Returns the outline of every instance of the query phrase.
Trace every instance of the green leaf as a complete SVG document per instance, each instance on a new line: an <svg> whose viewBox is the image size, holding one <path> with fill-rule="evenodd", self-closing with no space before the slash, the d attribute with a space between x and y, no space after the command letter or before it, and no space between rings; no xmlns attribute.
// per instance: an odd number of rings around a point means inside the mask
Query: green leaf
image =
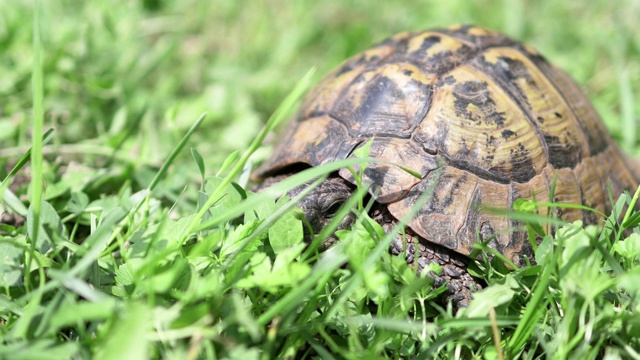
<svg viewBox="0 0 640 360"><path fill-rule="evenodd" d="M237 150L233 152L228 156L226 158L216 174L217 177L221 176L240 156L240 152L241 151Z"/></svg>
<svg viewBox="0 0 640 360"><path fill-rule="evenodd" d="M418 172L411 169L407 167L399 165L397 165L399 168L413 176L418 179L422 179L422 175Z"/></svg>
<svg viewBox="0 0 640 360"><path fill-rule="evenodd" d="M63 224L56 210L46 201L41 201L41 209L38 234L35 240L36 249L43 254L52 248L54 243L58 240L68 240L68 237L66 228ZM33 216L33 207L30 205L26 221L28 234L33 242L33 225L34 221Z"/></svg>
<svg viewBox="0 0 640 360"><path fill-rule="evenodd" d="M80 214L84 212L87 207L89 203L89 197L83 192L72 192L69 200L66 206L66 210L73 214Z"/></svg>
<svg viewBox="0 0 640 360"><path fill-rule="evenodd" d="M191 154L194 160L195 161L201 176L202 181L204 182L205 178L205 168L204 161L198 150L192 147L190 150L191 150Z"/></svg>
<svg viewBox="0 0 640 360"><path fill-rule="evenodd" d="M20 260L24 253L23 249L10 243L0 242L0 287L6 287L18 285L21 280L21 273L22 263Z"/></svg>
<svg viewBox="0 0 640 360"><path fill-rule="evenodd" d="M484 317L488 316L490 309L495 308L510 303L517 292L516 291L519 287L518 283L511 275L507 275L504 280L504 284L493 284L484 289L473 293L473 298L467 309L464 309L464 315L470 317Z"/></svg>
<svg viewBox="0 0 640 360"><path fill-rule="evenodd" d="M40 267L45 268L59 268L59 265L53 260L45 255L37 251L33 253L36 260L32 264L30 271L34 271L40 268ZM25 255L25 261L28 261L30 259L31 253L27 252Z"/></svg>
<svg viewBox="0 0 640 360"><path fill-rule="evenodd" d="M558 230L556 238L561 240L564 248L562 254L563 264L567 264L576 253L584 249L591 249L591 239L595 238L597 229L592 227L583 228L582 221L578 220L573 223L564 226Z"/></svg>
<svg viewBox="0 0 640 360"><path fill-rule="evenodd" d="M182 237L192 219L194 215L192 214L181 218L177 220L172 220L170 219L166 220L165 226L163 228L160 237L165 240L165 245L157 244L153 249L156 253L166 248L168 242L174 246L178 246L180 238ZM154 227L152 230L153 231L157 230Z"/></svg>
<svg viewBox="0 0 640 360"><path fill-rule="evenodd" d="M356 269L360 269L365 262L371 251L376 246L376 242L369 234L365 228L361 224L361 222L357 222L355 226L350 230L338 230L335 235L338 239L346 244L346 252L349 257L350 262Z"/></svg>
<svg viewBox="0 0 640 360"><path fill-rule="evenodd" d="M150 356L150 344L149 340L152 310L145 305L140 303L127 303L127 306L119 312L109 328L104 331L105 336L102 342L96 347L95 354L95 359L100 360L141 359L148 359Z"/></svg>
<svg viewBox="0 0 640 360"><path fill-rule="evenodd" d="M351 230L340 230L336 232L336 236L344 243L346 247L345 251L349 258L349 262L354 268L360 272L366 288L378 296L385 297L389 294L388 284L389 280L389 275L381 270L380 262L376 262L373 266L366 266L369 258L378 244L379 239L383 238L386 234L381 226L367 215L363 215Z"/></svg>
<svg viewBox="0 0 640 360"><path fill-rule="evenodd" d="M52 339L35 339L35 340L12 342L6 345L0 345L0 358L7 359L43 359L69 359L80 358L82 353L80 344L76 342L66 342L61 344L56 342Z"/></svg>
<svg viewBox="0 0 640 360"><path fill-rule="evenodd" d="M300 220L302 211L298 208L294 208L279 219L269 228L268 232L269 242L273 250L276 255L289 248L295 245L302 243L304 237L302 220ZM282 197L276 204L279 208L280 206L290 200L286 197Z"/></svg>
<svg viewBox="0 0 640 360"><path fill-rule="evenodd" d="M355 150L353 152L354 155L359 158L368 158L370 154L370 149L372 144L374 140L374 137L371 137L367 142L360 146Z"/></svg>
<svg viewBox="0 0 640 360"><path fill-rule="evenodd" d="M640 234L636 233L632 233L627 239L621 240L613 244L612 250L617 253L626 258L631 259L636 259L640 258Z"/></svg>
<svg viewBox="0 0 640 360"><path fill-rule="evenodd" d="M553 256L553 237L550 235L548 235L543 238L542 242L538 246L535 252L535 258L537 263L541 264L546 263L547 257Z"/></svg>
<svg viewBox="0 0 640 360"><path fill-rule="evenodd" d="M166 266L161 266L157 263L151 265L148 270L138 275L137 283L147 294L154 293L162 294L168 292L173 289L177 288L176 284L185 274L189 274L188 263L186 259L182 258L178 258L174 261Z"/></svg>
<svg viewBox="0 0 640 360"><path fill-rule="evenodd" d="M88 323L92 321L108 319L112 317L118 306L118 302L114 298L108 297L103 297L99 302L63 302L53 313L50 321L50 325L54 331L61 328L74 325L80 323Z"/></svg>
<svg viewBox="0 0 640 360"><path fill-rule="evenodd" d="M290 272L288 266L295 263L304 249L307 244L299 243L291 246L283 250L277 255L273 265L273 272L280 272L282 269L285 272ZM297 275L294 277L298 277Z"/></svg>
<svg viewBox="0 0 640 360"><path fill-rule="evenodd" d="M180 141L174 148L164 162L160 170L156 174L151 182L148 187L149 190L153 190L164 176L167 171L169 167L173 162L186 144L189 139L197 129L206 116L206 114L204 113L199 116L193 124Z"/></svg>
<svg viewBox="0 0 640 360"><path fill-rule="evenodd" d="M517 198L513 203L513 208L515 211L529 213L535 213L535 212L537 208L537 203L531 200L526 199L522 198Z"/></svg>
<svg viewBox="0 0 640 360"><path fill-rule="evenodd" d="M632 215L636 215L637 213L636 208L636 204L638 201L640 197L640 186L638 186L634 194L628 202L628 206L626 210L625 215L622 221L624 229L629 227L624 227L624 224L628 224L626 225L630 227L635 225L632 224L636 223L636 221L630 222L629 220ZM628 194L627 190L625 190L624 195Z"/></svg>
<svg viewBox="0 0 640 360"><path fill-rule="evenodd" d="M215 218L219 215L223 214L229 209L239 204L245 197L243 193L239 191L238 187L234 187L232 183L226 184L223 178L217 177L208 177L204 186L205 192L207 194L211 194L218 191L221 195L210 209L211 216ZM223 187L223 189L219 191L218 187ZM204 196L208 199L208 195Z"/></svg>
<svg viewBox="0 0 640 360"><path fill-rule="evenodd" d="M522 198L519 198L514 201L513 207L514 213L510 214L510 216L514 217L518 215L522 216L522 214L537 214L538 208L541 204L537 203L536 201ZM537 218L525 218L521 220L523 220L527 226L528 232L530 233L532 229L534 233L541 236L545 236L545 232L542 226L540 221L537 221ZM536 247L534 242L534 248Z"/></svg>
<svg viewBox="0 0 640 360"><path fill-rule="evenodd" d="M640 293L640 281L637 280L640 279L640 267L636 267L629 271L624 273L616 278L617 282L617 286L623 289L629 293L634 293L636 294ZM637 304L635 309L638 310ZM637 300L637 294L636 298Z"/></svg>
<svg viewBox="0 0 640 360"><path fill-rule="evenodd" d="M224 240L220 252L221 259L242 249L242 251L251 253L256 250L261 243L261 238L256 238L243 248L243 240L247 239L257 228L261 224L258 222L252 222L252 223L240 225L230 232L227 239Z"/></svg>
<svg viewBox="0 0 640 360"><path fill-rule="evenodd" d="M267 200L256 204L249 209L245 211L244 216L244 222L247 223L249 222L268 219L270 215L274 213L278 210L279 206L276 205L276 201L271 200ZM256 196L255 194L249 193L248 197Z"/></svg>
<svg viewBox="0 0 640 360"><path fill-rule="evenodd" d="M243 344L240 344L233 347L229 350L229 359L256 360L262 359L261 358L262 349L257 348L249 347Z"/></svg>
<svg viewBox="0 0 640 360"><path fill-rule="evenodd" d="M623 228L628 229L638 226L640 223L640 211L633 213L622 225Z"/></svg>
<svg viewBox="0 0 640 360"><path fill-rule="evenodd" d="M300 243L282 250L276 258L272 266L270 258L266 254L258 252L253 255L250 261L251 274L238 282L237 287L244 288L258 287L275 294L282 286L291 287L296 285L309 274L311 270L309 266L296 260L305 248L306 244Z"/></svg>
<svg viewBox="0 0 640 360"><path fill-rule="evenodd" d="M11 190L7 188L0 194L4 194L3 201L6 205L8 207L14 212L21 216L26 217L28 212L28 210L23 203L14 193L10 191Z"/></svg>

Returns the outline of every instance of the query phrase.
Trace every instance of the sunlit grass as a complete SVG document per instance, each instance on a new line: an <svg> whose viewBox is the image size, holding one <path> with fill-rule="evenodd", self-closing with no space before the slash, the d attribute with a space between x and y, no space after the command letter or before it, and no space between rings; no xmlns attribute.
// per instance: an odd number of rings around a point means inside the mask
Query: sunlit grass
<svg viewBox="0 0 640 360"><path fill-rule="evenodd" d="M468 308L456 313L436 301L431 279L417 276L401 257L389 256L386 247L391 237L367 216L366 188L361 186L336 216L337 220L353 209L360 220L351 232L341 232L339 245L320 253L317 245L339 225L334 220L310 247L302 243L303 225L293 203L278 197L288 189L324 177L339 168L361 164L357 158L304 171L261 193L251 193L248 180L252 167L269 154L275 135L297 107L296 100L318 78L347 57L398 31L470 22L501 30L534 46L580 82L627 153L638 153L640 61L640 42L636 28L640 7L633 1L579 4L545 1L366 2L362 1L289 2L185 1L94 1L89 4L65 0L32 2L0 2L0 167L2 223L0 227L0 358L245 358L496 358L640 358L639 266L640 256L639 213L624 212L624 203L637 200L638 192L620 198L605 228L566 223L554 236L544 236L534 255L537 265L509 269L498 257L482 253L469 270L488 284ZM517 215L537 229L542 218L530 213Z"/></svg>

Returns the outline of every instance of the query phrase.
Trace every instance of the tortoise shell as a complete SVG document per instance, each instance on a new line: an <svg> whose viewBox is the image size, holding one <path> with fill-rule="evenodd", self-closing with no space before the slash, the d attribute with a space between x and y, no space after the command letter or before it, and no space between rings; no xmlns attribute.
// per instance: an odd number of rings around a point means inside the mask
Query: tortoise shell
<svg viewBox="0 0 640 360"><path fill-rule="evenodd" d="M567 74L547 62L538 52L499 33L481 27L457 26L446 29L400 33L347 60L325 78L311 91L272 157L253 174L257 179L273 176L297 164L315 166L353 156L353 151L373 138L369 155L386 162L369 164L363 179L372 185L371 191L396 219L404 218L426 189L436 189L408 226L425 239L466 255L472 251L474 242L494 236L488 244L519 265L523 255L531 255L525 232L508 230L520 224L505 215L487 212L483 208L512 209L515 200L523 198L585 205L605 212L610 210L608 183L616 196L626 189L635 189L639 182L636 174L611 138L593 107ZM594 212L564 208L554 210L565 221L583 220L587 224L597 222ZM353 183L351 173L344 168L338 175ZM390 163L397 164L419 173L420 179Z"/></svg>

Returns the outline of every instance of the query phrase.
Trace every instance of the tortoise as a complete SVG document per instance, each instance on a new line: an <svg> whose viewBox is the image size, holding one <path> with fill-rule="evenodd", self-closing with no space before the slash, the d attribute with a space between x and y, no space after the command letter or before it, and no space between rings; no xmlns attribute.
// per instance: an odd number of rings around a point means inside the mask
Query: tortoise
<svg viewBox="0 0 640 360"><path fill-rule="evenodd" d="M443 273L436 276L436 285L447 284L446 299L456 306L466 306L480 283L468 274L466 267L474 242L483 241L519 266L533 257L531 246L520 223L503 214L482 210L486 208L512 209L516 199L535 199L546 202L551 194L554 202L581 204L606 212L612 209L608 194L609 185L615 196L639 186L640 173L622 153L607 131L593 106L566 73L553 66L537 51L502 34L482 27L459 25L450 28L400 33L343 62L310 92L270 158L253 173L253 178L268 185L303 169L354 156L354 151L370 141L370 156L383 161L367 165L363 178L376 202L371 215L387 231L400 219L405 217L427 189L435 189L410 222L405 237L398 236L389 247L393 254L404 253L408 262L421 268L434 261L443 266ZM325 180L298 204L316 231L329 221L338 205L354 192L355 182L350 170L342 169ZM555 208L556 216L567 221L581 220L586 224L597 223L594 212L569 208ZM347 227L354 221L349 215L340 226ZM416 176L393 164L399 164L421 175ZM290 196L298 193L306 184L291 191Z"/></svg>

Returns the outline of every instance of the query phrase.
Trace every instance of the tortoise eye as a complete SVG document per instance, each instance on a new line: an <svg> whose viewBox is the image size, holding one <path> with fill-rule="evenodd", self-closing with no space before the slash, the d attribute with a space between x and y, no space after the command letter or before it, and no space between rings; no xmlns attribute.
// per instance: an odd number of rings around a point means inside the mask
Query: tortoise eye
<svg viewBox="0 0 640 360"><path fill-rule="evenodd" d="M325 216L330 218L336 215L341 208L343 203L342 201L338 201L334 202L324 210L324 212Z"/></svg>

